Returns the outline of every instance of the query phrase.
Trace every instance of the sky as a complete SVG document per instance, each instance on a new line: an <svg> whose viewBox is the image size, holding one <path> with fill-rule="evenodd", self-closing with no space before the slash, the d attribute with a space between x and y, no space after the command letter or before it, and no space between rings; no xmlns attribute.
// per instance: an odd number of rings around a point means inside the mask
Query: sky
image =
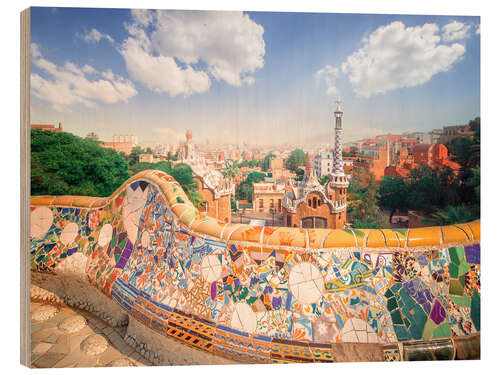
<svg viewBox="0 0 500 375"><path fill-rule="evenodd" d="M449 125L463 124L480 115L480 18L476 17L303 13L143 10L75 8L35 8L31 12L31 123L63 123L64 130L82 136L95 131L101 140L110 141L114 134L136 133L141 145L148 146L163 143L175 144L182 140L187 129L192 129L194 142L264 144L268 145L333 143L333 113L337 96L343 100L345 142L390 132L427 131Z"/></svg>

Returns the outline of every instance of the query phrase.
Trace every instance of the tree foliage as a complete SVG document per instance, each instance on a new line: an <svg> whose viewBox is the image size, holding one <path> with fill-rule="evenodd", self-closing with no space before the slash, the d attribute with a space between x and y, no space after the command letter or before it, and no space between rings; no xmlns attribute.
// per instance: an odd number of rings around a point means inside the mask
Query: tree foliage
<svg viewBox="0 0 500 375"><path fill-rule="evenodd" d="M180 164L174 167L169 161L162 161L157 163L138 163L133 166L132 169L134 173L149 169L153 169L162 171L172 176L179 183L186 193L191 202L197 207L202 201L202 196L198 192L198 185L195 180L192 170L187 164Z"/></svg>
<svg viewBox="0 0 500 375"><path fill-rule="evenodd" d="M262 181L266 176L266 174L258 172L250 172L247 177L240 185L236 193L236 198L239 200L247 200L248 202L252 202L253 192L253 184Z"/></svg>
<svg viewBox="0 0 500 375"><path fill-rule="evenodd" d="M69 133L44 131L39 129L31 129L31 195L80 195L104 197L112 194L130 175L125 160L114 150L100 147L97 142L89 139L84 139Z"/></svg>
<svg viewBox="0 0 500 375"><path fill-rule="evenodd" d="M306 154L303 150L299 149L296 149L291 152L285 163L285 167L291 171L296 172L299 166L304 166L305 164Z"/></svg>
<svg viewBox="0 0 500 375"><path fill-rule="evenodd" d="M371 175L367 188L362 194L361 199L351 206L349 211L348 211L353 228L372 228L370 229L385 228L388 226L384 216L377 204L378 198L378 188L374 179Z"/></svg>

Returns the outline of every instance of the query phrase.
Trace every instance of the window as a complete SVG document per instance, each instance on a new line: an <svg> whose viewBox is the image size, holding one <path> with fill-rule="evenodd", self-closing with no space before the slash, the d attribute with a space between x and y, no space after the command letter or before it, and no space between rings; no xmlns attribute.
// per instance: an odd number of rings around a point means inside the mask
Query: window
<svg viewBox="0 0 500 375"><path fill-rule="evenodd" d="M281 204L281 199L278 199L278 209L280 212L282 207Z"/></svg>
<svg viewBox="0 0 500 375"><path fill-rule="evenodd" d="M287 227L290 227L291 225L291 215L287 215L287 219L286 217L287 222L286 223Z"/></svg>
<svg viewBox="0 0 500 375"><path fill-rule="evenodd" d="M317 201L316 197L313 197L313 208L317 208Z"/></svg>
<svg viewBox="0 0 500 375"><path fill-rule="evenodd" d="M270 202L270 208L274 208L274 199L271 199Z"/></svg>
<svg viewBox="0 0 500 375"><path fill-rule="evenodd" d="M264 206L264 204L263 199L259 199L259 208L263 208Z"/></svg>

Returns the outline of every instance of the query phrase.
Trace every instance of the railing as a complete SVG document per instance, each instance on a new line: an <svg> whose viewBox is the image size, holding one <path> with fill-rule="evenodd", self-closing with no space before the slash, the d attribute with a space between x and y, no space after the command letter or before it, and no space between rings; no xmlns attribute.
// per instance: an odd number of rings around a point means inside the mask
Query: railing
<svg viewBox="0 0 500 375"><path fill-rule="evenodd" d="M163 172L148 170L133 176L109 198L62 196L31 197L31 267L33 271L61 274L72 268L84 270L86 280L111 299L134 320L160 334L210 352L244 362L279 362L461 358L477 357L479 352L480 310L480 221L449 226L408 229L352 230L307 229L226 224L200 214L174 179Z"/></svg>

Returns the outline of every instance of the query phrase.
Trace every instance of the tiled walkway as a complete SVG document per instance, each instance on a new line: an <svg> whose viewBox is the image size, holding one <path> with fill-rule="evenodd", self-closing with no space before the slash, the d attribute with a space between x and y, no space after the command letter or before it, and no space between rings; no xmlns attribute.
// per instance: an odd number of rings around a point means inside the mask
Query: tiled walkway
<svg viewBox="0 0 500 375"><path fill-rule="evenodd" d="M126 327L116 328L111 327L95 316L85 311L63 306L59 306L56 314L48 320L38 321L31 319L31 363L33 368L67 367L125 366L152 366L151 362L143 357L124 341ZM107 339L107 347L102 353L94 355L86 354L82 349L82 342L88 337L96 334L101 335ZM57 327L64 320L75 315L82 315L88 323L77 332L68 333ZM32 302L30 308L31 312L40 307L43 303Z"/></svg>

